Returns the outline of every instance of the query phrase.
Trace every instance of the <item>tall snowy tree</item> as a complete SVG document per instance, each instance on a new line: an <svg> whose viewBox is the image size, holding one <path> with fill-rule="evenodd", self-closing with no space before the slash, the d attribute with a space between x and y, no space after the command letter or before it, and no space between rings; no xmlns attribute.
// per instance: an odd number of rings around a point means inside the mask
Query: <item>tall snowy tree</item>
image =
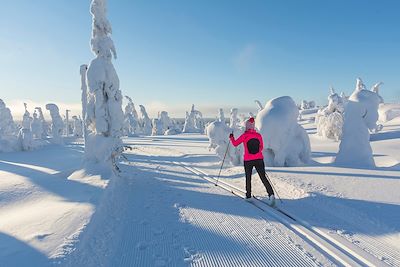
<svg viewBox="0 0 400 267"><path fill-rule="evenodd" d="M87 70L86 78L88 89L88 96L86 110L86 123L91 132L87 138L85 152L87 160L98 162L111 162L115 165L115 160L122 151L122 143L120 138L122 134L123 122L122 95L119 86L119 79L112 63L112 57L116 58L116 51L111 37L112 31L111 26L106 16L106 0L92 0L90 11L92 15L92 28L91 49L96 57L91 62Z"/></svg>
<svg viewBox="0 0 400 267"><path fill-rule="evenodd" d="M83 133L85 140L85 145L86 143L86 139L88 134L88 130L85 121L87 111L87 88L86 77L88 66L85 64L84 64L80 66L81 84L81 92L82 109L83 127Z"/></svg>

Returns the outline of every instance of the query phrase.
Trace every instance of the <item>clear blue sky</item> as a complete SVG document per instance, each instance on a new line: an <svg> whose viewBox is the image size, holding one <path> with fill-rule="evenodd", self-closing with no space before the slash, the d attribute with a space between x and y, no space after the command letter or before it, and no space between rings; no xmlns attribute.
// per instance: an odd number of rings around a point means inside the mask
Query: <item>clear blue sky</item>
<svg viewBox="0 0 400 267"><path fill-rule="evenodd" d="M297 101L304 99L313 99L324 105L330 85L349 94L354 89L356 77L362 77L368 87L379 81L385 82L380 93L387 100L400 101L400 0L294 0L290 1L250 0L220 0L216 1L196 0L108 0L108 16L113 28L113 39L117 49L118 58L114 63L120 78L123 93L131 96L136 104L147 104L154 110L159 102L161 108L169 107L175 113L192 103L198 104L210 115L219 106L255 107L253 100L258 99L265 103L268 99L283 95L290 95ZM91 30L91 16L89 12L90 0L2 0L0 12L0 82L0 97L7 101L26 99L38 102L80 103L80 87L79 66L93 59L89 46Z"/></svg>

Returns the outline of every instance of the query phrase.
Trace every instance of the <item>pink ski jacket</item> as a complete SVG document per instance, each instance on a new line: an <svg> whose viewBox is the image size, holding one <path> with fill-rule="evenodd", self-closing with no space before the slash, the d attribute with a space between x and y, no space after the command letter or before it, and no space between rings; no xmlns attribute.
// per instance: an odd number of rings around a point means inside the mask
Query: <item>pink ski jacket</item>
<svg viewBox="0 0 400 267"><path fill-rule="evenodd" d="M263 159L263 155L262 153L264 145L263 142L262 136L254 130L250 129L246 131L239 137L236 141L234 137L230 137L230 139L232 143L235 147L243 143L244 145L245 152L244 153L244 161L249 161L254 160Z"/></svg>

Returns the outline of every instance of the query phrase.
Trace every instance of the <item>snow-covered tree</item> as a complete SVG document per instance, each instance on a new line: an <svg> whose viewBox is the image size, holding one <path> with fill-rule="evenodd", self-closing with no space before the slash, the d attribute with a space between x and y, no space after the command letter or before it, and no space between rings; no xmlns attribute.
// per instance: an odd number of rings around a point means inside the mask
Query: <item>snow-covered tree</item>
<svg viewBox="0 0 400 267"><path fill-rule="evenodd" d="M224 123L225 125L226 121L223 109L221 109L223 108L219 109L217 117L217 120Z"/></svg>
<svg viewBox="0 0 400 267"><path fill-rule="evenodd" d="M6 106L2 99L0 99L0 152L9 152L14 151L20 149L17 138L15 135L17 130L16 131L16 126L13 119L10 109L6 107Z"/></svg>
<svg viewBox="0 0 400 267"><path fill-rule="evenodd" d="M141 132L139 121L139 117L132 100L129 96L125 96L125 97L128 101L127 105L125 106L124 119L124 134L128 136L134 136L140 134Z"/></svg>
<svg viewBox="0 0 400 267"><path fill-rule="evenodd" d="M35 109L37 112L42 125L42 139L45 139L49 133L49 126L44 117L43 112L41 107L36 107Z"/></svg>
<svg viewBox="0 0 400 267"><path fill-rule="evenodd" d="M152 122L152 124L153 126L151 135L164 135L164 132L162 120L161 122L160 119L156 118L154 118Z"/></svg>
<svg viewBox="0 0 400 267"><path fill-rule="evenodd" d="M300 110L306 110L315 108L315 101L312 101L302 100L300 106L299 105Z"/></svg>
<svg viewBox="0 0 400 267"><path fill-rule="evenodd" d="M152 122L153 127L152 131L152 135L172 135L180 133L181 131L175 121L171 119L166 111L162 111L158 113L158 118L153 119L153 124Z"/></svg>
<svg viewBox="0 0 400 267"><path fill-rule="evenodd" d="M141 116L140 121L142 130L144 135L151 135L153 126L152 125L151 120L148 115L144 106L143 105L139 105L140 109Z"/></svg>
<svg viewBox="0 0 400 267"><path fill-rule="evenodd" d="M298 107L291 97L287 96L283 96L268 101L266 105L256 116L256 127L260 132L263 137L265 162L267 166L295 166L307 163L310 159L311 149L308 134L302 126L298 124L297 119L299 115Z"/></svg>
<svg viewBox="0 0 400 267"><path fill-rule="evenodd" d="M2 99L0 99L0 137L9 136L11 136L15 134L16 128L10 109L6 107L6 105Z"/></svg>
<svg viewBox="0 0 400 267"><path fill-rule="evenodd" d="M46 105L46 109L50 112L50 115L52 119L52 124L51 131L53 139L53 142L57 143L61 143L62 141L62 136L64 125L62 117L60 116L59 109L57 105L52 103L50 103Z"/></svg>
<svg viewBox="0 0 400 267"><path fill-rule="evenodd" d="M200 111L196 110L194 105L193 103L190 113L186 112L186 116L184 125L183 130L184 133L203 133L204 131L204 121L202 117L202 113Z"/></svg>
<svg viewBox="0 0 400 267"><path fill-rule="evenodd" d="M240 125L240 121L238 117L238 109L236 108L232 108L230 112L230 128L235 129L237 129Z"/></svg>
<svg viewBox="0 0 400 267"><path fill-rule="evenodd" d="M258 112L262 110L263 110L264 107L263 106L259 100L255 100L255 102L258 108Z"/></svg>
<svg viewBox="0 0 400 267"><path fill-rule="evenodd" d="M310 108L309 107L308 101L304 100L302 100L300 107L301 110L305 110Z"/></svg>
<svg viewBox="0 0 400 267"><path fill-rule="evenodd" d="M92 16L92 29L91 48L95 56L89 65L87 71L86 78L88 89L88 97L86 109L86 123L91 132L88 136L85 145L85 155L87 160L95 162L111 163L114 167L117 158L122 151L122 144L121 140L123 124L122 95L119 86L119 79L112 62L112 57L116 58L116 51L111 36L112 31L111 26L106 16L106 0L92 0L90 9Z"/></svg>
<svg viewBox="0 0 400 267"><path fill-rule="evenodd" d="M207 125L206 129L206 133L210 142L208 147L210 150L214 150L218 157L222 160L224 157L226 151L228 152L226 158L226 163L235 166L243 164L243 144L236 147L232 146L228 137L230 133L234 133L237 137L243 133L243 129L238 125L234 128L228 127L225 121L224 113L222 109L219 109L218 115L216 120ZM235 109L231 109L234 111L235 114Z"/></svg>
<svg viewBox="0 0 400 267"><path fill-rule="evenodd" d="M81 118L75 115L72 117L73 121L73 133L74 137L83 137L83 123Z"/></svg>
<svg viewBox="0 0 400 267"><path fill-rule="evenodd" d="M375 84L371 89L371 91L375 92L378 95L380 104L383 104L384 102L384 101L383 97L379 94L380 86L384 84L383 82L379 82Z"/></svg>
<svg viewBox="0 0 400 267"><path fill-rule="evenodd" d="M43 128L43 124L41 120L39 119L36 108L33 114L33 119L31 123L31 129L33 136L34 137L40 139L42 138Z"/></svg>
<svg viewBox="0 0 400 267"><path fill-rule="evenodd" d="M84 64L80 66L81 86L81 96L82 108L82 112L83 126L82 124L83 130L83 135L85 139L85 144L87 143L86 139L89 133L88 127L87 126L85 122L86 120L87 109L88 97L86 77L87 73L88 66L85 64ZM86 146L85 149L86 151Z"/></svg>
<svg viewBox="0 0 400 267"><path fill-rule="evenodd" d="M20 145L20 149L24 151L32 150L33 148L33 136L31 130L31 123L33 119L30 115L29 111L27 109L27 105L28 104L24 103L25 111L23 117L22 123L22 127L19 132L18 137L18 141Z"/></svg>
<svg viewBox="0 0 400 267"><path fill-rule="evenodd" d="M344 121L343 134L338 154L335 160L335 163L341 166L362 167L374 167L375 163L373 157L372 149L370 145L370 135L369 131L373 131L377 128L378 112L378 108L380 101L380 97L376 92L367 90L361 79L357 79L357 85L355 90L351 96L345 110Z"/></svg>
<svg viewBox="0 0 400 267"><path fill-rule="evenodd" d="M317 127L317 134L325 138L332 139L337 141L341 139L342 134L343 122L343 114L345 106L345 103L347 103L347 99L345 99L338 95L332 87L331 87L330 91L330 95L328 97L328 106L325 107L318 110L315 120Z"/></svg>

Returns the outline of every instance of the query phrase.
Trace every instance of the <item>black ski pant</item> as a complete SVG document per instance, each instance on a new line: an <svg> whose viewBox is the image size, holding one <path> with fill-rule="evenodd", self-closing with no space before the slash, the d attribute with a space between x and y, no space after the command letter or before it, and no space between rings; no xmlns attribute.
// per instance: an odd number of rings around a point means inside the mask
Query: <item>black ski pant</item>
<svg viewBox="0 0 400 267"><path fill-rule="evenodd" d="M246 178L246 197L249 198L251 197L251 180L253 167L255 167L258 174L267 191L269 197L270 196L274 194L272 187L271 186L271 185L266 177L265 166L263 159L257 159L259 160L244 161L244 165Z"/></svg>

